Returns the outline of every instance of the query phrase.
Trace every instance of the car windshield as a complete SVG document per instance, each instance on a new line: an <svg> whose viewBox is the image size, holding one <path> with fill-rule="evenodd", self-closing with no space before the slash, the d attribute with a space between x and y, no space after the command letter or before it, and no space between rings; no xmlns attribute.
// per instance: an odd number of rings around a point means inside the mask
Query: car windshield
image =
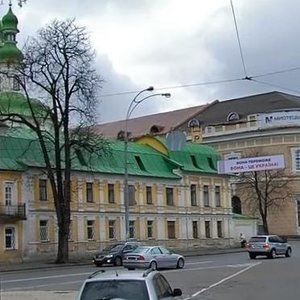
<svg viewBox="0 0 300 300"><path fill-rule="evenodd" d="M80 300L96 300L107 299L120 298L128 300L149 300L149 298L146 285L144 281L138 280L102 280L100 281L95 281L86 283Z"/></svg>
<svg viewBox="0 0 300 300"><path fill-rule="evenodd" d="M133 249L132 253L144 253L148 252L150 248L148 247L141 246L139 247L137 247L134 251Z"/></svg>
<svg viewBox="0 0 300 300"><path fill-rule="evenodd" d="M250 238L249 242L262 242L262 243L266 241L266 237L253 237L251 238Z"/></svg>
<svg viewBox="0 0 300 300"><path fill-rule="evenodd" d="M123 246L122 244L118 244L116 245L111 245L103 249L103 252L108 252L114 250L112 251L117 251L121 249Z"/></svg>

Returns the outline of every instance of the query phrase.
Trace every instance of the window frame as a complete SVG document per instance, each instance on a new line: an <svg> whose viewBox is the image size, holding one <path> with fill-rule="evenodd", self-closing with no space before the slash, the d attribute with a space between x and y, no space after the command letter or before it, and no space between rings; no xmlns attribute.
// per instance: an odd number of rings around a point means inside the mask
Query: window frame
<svg viewBox="0 0 300 300"><path fill-rule="evenodd" d="M48 242L50 241L49 234L49 220L44 219L40 219L42 220L39 220L39 229L40 241L43 242Z"/></svg>
<svg viewBox="0 0 300 300"><path fill-rule="evenodd" d="M197 206L197 185L195 184L191 184L190 187L190 192L191 206Z"/></svg>
<svg viewBox="0 0 300 300"><path fill-rule="evenodd" d="M210 200L209 185L203 185L203 201L204 207L210 207Z"/></svg>
<svg viewBox="0 0 300 300"><path fill-rule="evenodd" d="M48 201L48 197L47 182L48 184L47 179L39 179L39 200L43 202L46 201Z"/></svg>
<svg viewBox="0 0 300 300"><path fill-rule="evenodd" d="M165 188L166 198L166 205L169 206L174 206L174 189L171 187L167 187Z"/></svg>
<svg viewBox="0 0 300 300"><path fill-rule="evenodd" d="M86 182L86 202L89 203L93 203L94 201L94 197L93 186L94 188L93 182Z"/></svg>
<svg viewBox="0 0 300 300"><path fill-rule="evenodd" d="M108 186L108 203L110 204L114 204L115 202L115 185L113 183L109 183Z"/></svg>

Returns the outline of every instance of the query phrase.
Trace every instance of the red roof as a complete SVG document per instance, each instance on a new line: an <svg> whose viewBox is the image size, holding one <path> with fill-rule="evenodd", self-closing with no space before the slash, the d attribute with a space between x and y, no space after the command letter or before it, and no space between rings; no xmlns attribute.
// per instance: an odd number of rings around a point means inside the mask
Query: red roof
<svg viewBox="0 0 300 300"><path fill-rule="evenodd" d="M159 135L163 135L173 129L177 128L183 123L189 120L199 113L203 111L216 102L211 102L213 103L191 107L162 113L155 114L134 118L128 120L128 132L130 135L130 137L138 137L147 134L154 133ZM113 122L100 124L94 126L93 130L96 134L100 134L108 138L116 138L120 132L125 132L125 120L121 120Z"/></svg>

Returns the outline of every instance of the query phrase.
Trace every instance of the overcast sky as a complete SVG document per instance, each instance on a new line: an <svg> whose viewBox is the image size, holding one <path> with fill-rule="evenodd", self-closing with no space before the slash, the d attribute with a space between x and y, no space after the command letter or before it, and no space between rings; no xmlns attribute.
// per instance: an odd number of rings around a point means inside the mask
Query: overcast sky
<svg viewBox="0 0 300 300"><path fill-rule="evenodd" d="M244 70L240 54L230 0L69 0L29 0L21 9L17 5L17 0L13 0L13 10L18 17L20 33L18 39L20 49L28 36L34 36L37 30L54 19L76 18L78 24L86 26L90 35L92 44L97 53L97 68L104 81L99 97L98 121L103 123L125 118L129 103L137 93L114 96L107 96L113 94L141 90L153 85L159 92L169 92L173 95L169 100L159 97L150 98L138 106L132 117L204 104L216 100L223 100L276 90L288 93L300 95L300 69L261 77L254 77L255 80L266 82L270 85L244 80L222 83L177 87L203 83L232 80L300 67L300 24L299 20L300 0L232 0L234 7L245 66ZM2 14L6 13L9 0L3 0L3 4L0 8Z"/></svg>

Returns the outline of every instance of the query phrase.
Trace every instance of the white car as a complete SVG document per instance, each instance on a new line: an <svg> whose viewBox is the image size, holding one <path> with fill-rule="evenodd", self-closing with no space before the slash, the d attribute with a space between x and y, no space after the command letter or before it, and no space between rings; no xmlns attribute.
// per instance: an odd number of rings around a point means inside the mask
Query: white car
<svg viewBox="0 0 300 300"><path fill-rule="evenodd" d="M292 248L290 244L284 239L276 235L258 235L250 238L247 244L247 249L250 259L255 259L257 255L258 256L266 256L269 258L274 258L278 255L285 255L286 257L290 257L292 252Z"/></svg>
<svg viewBox="0 0 300 300"><path fill-rule="evenodd" d="M143 271L130 271L124 269L120 270L108 270L110 271L100 270L95 272L83 283L77 300L118 300L144 300L173 299L178 296L182 295L182 290L177 288L173 290L164 276L157 271L150 269Z"/></svg>

